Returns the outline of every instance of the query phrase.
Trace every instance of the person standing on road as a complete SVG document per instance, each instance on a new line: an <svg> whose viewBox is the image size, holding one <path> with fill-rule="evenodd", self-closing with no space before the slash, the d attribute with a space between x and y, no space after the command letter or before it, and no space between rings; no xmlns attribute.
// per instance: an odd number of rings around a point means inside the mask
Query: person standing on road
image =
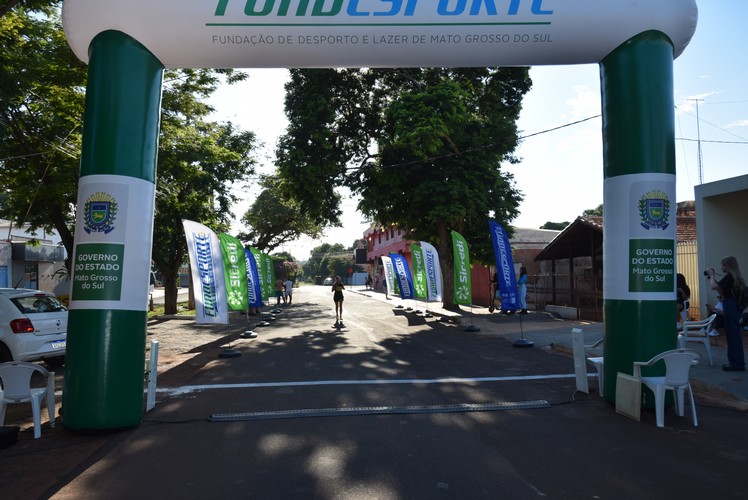
<svg viewBox="0 0 748 500"><path fill-rule="evenodd" d="M520 276L517 281L518 290L519 306L519 314L528 314L526 297L527 295L527 284L528 278L527 271L525 267L520 267Z"/></svg>
<svg viewBox="0 0 748 500"><path fill-rule="evenodd" d="M724 275L718 283L715 279L715 271L712 267L704 271L709 280L711 288L721 294L723 298L724 321L727 343L727 352L728 362L722 366L724 371L745 371L745 362L743 345L739 323L742 312L739 306L739 302L746 284L738 266L736 258L732 256L727 256L721 260L721 269Z"/></svg>
<svg viewBox="0 0 748 500"><path fill-rule="evenodd" d="M293 283L293 282L290 277L287 277L287 278L284 285L285 287L285 299L289 305L292 303Z"/></svg>
<svg viewBox="0 0 748 500"><path fill-rule="evenodd" d="M341 276L336 276L331 290L333 293L333 298L335 306L336 316L336 323L342 323L343 301L344 300L343 291L345 288L341 280Z"/></svg>
<svg viewBox="0 0 748 500"><path fill-rule="evenodd" d="M284 283L282 279L278 278L275 282L275 295L277 300L276 305L280 305L282 299L285 303L284 290Z"/></svg>

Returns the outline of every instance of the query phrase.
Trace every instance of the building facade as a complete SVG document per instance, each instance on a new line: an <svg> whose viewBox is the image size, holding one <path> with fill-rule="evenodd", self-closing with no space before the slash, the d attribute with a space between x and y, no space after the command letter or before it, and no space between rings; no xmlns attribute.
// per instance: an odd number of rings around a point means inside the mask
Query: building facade
<svg viewBox="0 0 748 500"><path fill-rule="evenodd" d="M38 231L32 231L27 227L16 227L7 221L0 221L0 233L6 237L0 243L0 288L26 288L55 293L59 296L64 296L68 294L69 287L65 265L66 253L57 235Z"/></svg>

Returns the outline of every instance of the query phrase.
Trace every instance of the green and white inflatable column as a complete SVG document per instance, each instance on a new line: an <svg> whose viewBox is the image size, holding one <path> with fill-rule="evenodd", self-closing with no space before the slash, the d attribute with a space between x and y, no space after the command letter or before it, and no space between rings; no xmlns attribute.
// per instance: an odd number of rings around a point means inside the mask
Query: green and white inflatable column
<svg viewBox="0 0 748 500"><path fill-rule="evenodd" d="M114 429L138 425L142 421L146 324L155 193L156 164L163 71L163 65L137 41L118 31L105 31L96 36L89 47L90 60L85 113L69 312L67 356L63 393L62 421L66 427L75 430Z"/></svg>
<svg viewBox="0 0 748 500"><path fill-rule="evenodd" d="M601 61L604 152L604 276L605 378L604 394L609 401L614 401L617 372L632 373L632 361L645 360L676 345L676 328L675 277L676 269L675 242L676 238L673 67L674 50L670 39L659 32L645 32L627 41Z"/></svg>

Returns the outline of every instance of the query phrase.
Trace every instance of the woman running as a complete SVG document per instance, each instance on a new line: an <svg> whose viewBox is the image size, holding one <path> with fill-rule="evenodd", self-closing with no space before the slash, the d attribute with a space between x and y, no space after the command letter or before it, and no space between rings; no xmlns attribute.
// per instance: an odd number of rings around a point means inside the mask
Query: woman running
<svg viewBox="0 0 748 500"><path fill-rule="evenodd" d="M333 293L333 299L335 304L336 318L336 324L342 324L343 300L344 300L343 291L345 288L341 280L341 276L336 276L331 290Z"/></svg>

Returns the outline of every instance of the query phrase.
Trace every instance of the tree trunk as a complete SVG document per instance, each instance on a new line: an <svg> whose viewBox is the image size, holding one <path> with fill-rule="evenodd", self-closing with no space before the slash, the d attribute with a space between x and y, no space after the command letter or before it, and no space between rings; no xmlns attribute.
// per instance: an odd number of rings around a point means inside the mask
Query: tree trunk
<svg viewBox="0 0 748 500"><path fill-rule="evenodd" d="M68 276L71 276L74 239L73 233L70 230L62 214L57 211L52 211L51 216L52 222L60 237L64 247L67 253L67 257L65 261L65 265L68 272Z"/></svg>
<svg viewBox="0 0 748 500"><path fill-rule="evenodd" d="M164 314L173 315L177 313L177 299L178 295L177 286L178 270L172 270L165 272L162 271L163 284L165 293L164 300L164 308L165 306Z"/></svg>

